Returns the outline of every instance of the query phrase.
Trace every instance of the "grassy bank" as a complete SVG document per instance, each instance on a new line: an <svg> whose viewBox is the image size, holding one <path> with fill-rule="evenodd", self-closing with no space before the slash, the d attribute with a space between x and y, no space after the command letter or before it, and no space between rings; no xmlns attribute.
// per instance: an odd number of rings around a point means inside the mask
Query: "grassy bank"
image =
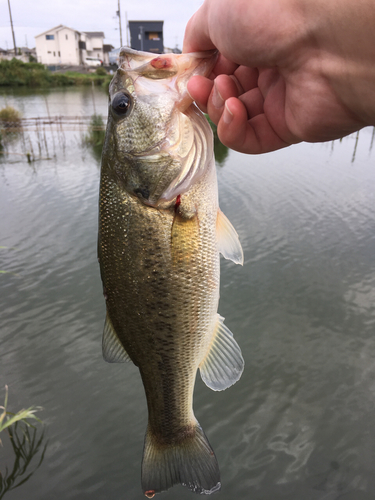
<svg viewBox="0 0 375 500"><path fill-rule="evenodd" d="M25 63L16 59L0 61L0 86L26 86L35 88L46 87L54 87L80 85L91 85L93 81L95 85L108 85L112 77L110 75L88 74L82 74L74 72L58 73L53 73L45 68L42 64L36 63Z"/></svg>

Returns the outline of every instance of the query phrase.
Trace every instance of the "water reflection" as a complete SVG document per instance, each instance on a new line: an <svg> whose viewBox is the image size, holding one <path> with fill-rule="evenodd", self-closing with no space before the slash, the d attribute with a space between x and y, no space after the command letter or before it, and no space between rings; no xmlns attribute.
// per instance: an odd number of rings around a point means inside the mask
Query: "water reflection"
<svg viewBox="0 0 375 500"><path fill-rule="evenodd" d="M0 499L3 499L5 494L17 488L27 482L42 464L45 454L47 448L48 442L43 443L45 431L33 426L27 426L21 423L16 423L7 429L10 443L14 454L13 465L7 463L5 467L5 471L0 471Z"/></svg>
<svg viewBox="0 0 375 500"><path fill-rule="evenodd" d="M223 488L220 499L283 500L374 500L375 480L373 471L375 387L375 222L374 195L375 175L371 147L374 138L373 129L362 129L359 134L353 167L356 134L330 144L301 144L268 155L252 156L228 151L224 168L217 168L221 208L238 231L245 254L245 266L234 266L223 259L219 310L241 346L246 365L242 379L228 391L212 394L198 378L194 396L196 416L205 428L220 463ZM1 290L0 377L17 386L20 401L36 401L45 408L50 443L42 466L25 484L8 495L15 500L48 500L52 497L67 500L140 499L139 474L146 415L146 404L140 379L135 366L109 366L102 361L100 344L105 313L96 255L98 172L99 161L88 147L82 147L80 131L65 130L65 150L54 127L56 158L47 126L46 136L52 161L34 162L36 175L24 157L4 156L0 166L0 245L9 248L1 252ZM93 116L91 89L86 93L46 92L51 116L65 113L65 104L71 99L71 114ZM32 116L47 116L44 95L10 95L9 104L22 107ZM176 488L162 495L163 500L192 500L191 492ZM95 97L96 114L107 115L107 95ZM23 480L38 464L44 449L43 443L26 471L14 484ZM16 454L9 443L8 477L12 474Z"/></svg>

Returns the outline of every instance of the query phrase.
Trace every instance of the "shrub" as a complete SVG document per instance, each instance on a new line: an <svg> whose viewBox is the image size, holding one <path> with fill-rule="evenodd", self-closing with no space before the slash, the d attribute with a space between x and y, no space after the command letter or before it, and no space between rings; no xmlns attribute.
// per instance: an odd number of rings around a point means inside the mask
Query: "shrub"
<svg viewBox="0 0 375 500"><path fill-rule="evenodd" d="M13 86L44 87L78 85L91 85L93 81L95 85L108 86L112 76L107 74L104 68L97 68L100 73L92 74L82 74L73 72L59 73L53 73L46 69L42 64L34 62L26 63L14 58L10 61L6 60L0 62L0 86Z"/></svg>
<svg viewBox="0 0 375 500"><path fill-rule="evenodd" d="M11 106L6 106L6 107L0 110L0 124L2 128L19 128L21 124L21 113L17 110Z"/></svg>
<svg viewBox="0 0 375 500"><path fill-rule="evenodd" d="M96 69L95 73L100 76L104 76L107 75L107 72L105 68L103 67L100 67L96 68Z"/></svg>

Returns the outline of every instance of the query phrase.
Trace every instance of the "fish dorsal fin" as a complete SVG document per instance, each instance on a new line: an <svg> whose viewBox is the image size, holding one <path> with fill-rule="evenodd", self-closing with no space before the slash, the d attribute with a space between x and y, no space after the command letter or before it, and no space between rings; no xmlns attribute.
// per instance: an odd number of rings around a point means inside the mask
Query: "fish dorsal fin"
<svg viewBox="0 0 375 500"><path fill-rule="evenodd" d="M131 360L129 356L123 346L114 329L111 321L107 312L103 334L102 347L103 356L104 360L110 363L120 363L127 362Z"/></svg>
<svg viewBox="0 0 375 500"><path fill-rule="evenodd" d="M240 349L231 332L224 324L224 318L217 314L217 321L215 325L215 329L213 339L208 352L205 358L199 366L201 377L207 386L216 391L224 390L232 385L239 380L244 368L244 361Z"/></svg>
<svg viewBox="0 0 375 500"><path fill-rule="evenodd" d="M232 260L234 263L243 265L243 260L244 260L242 247L237 233L236 231L228 219L219 208L217 214L216 228L217 240L220 253L227 259Z"/></svg>

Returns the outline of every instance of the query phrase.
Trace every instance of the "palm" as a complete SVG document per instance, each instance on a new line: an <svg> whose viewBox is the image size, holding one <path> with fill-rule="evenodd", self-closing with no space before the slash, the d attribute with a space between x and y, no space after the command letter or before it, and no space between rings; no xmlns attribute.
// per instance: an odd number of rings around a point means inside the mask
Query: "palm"
<svg viewBox="0 0 375 500"><path fill-rule="evenodd" d="M276 69L256 69L243 66L237 66L222 58L216 70L219 75L215 80L215 87L233 114L233 121L228 125L223 118L224 107L217 107L218 101L213 95L213 85L212 81L198 77L190 82L189 87L190 92L201 108L209 114L214 123L218 124L218 133L222 142L233 149L246 153L262 153L275 150L303 140L313 142L335 139L358 129L358 121L353 118L336 98L334 93L325 80L313 75L309 68L301 68L293 72L284 70L283 74Z"/></svg>

